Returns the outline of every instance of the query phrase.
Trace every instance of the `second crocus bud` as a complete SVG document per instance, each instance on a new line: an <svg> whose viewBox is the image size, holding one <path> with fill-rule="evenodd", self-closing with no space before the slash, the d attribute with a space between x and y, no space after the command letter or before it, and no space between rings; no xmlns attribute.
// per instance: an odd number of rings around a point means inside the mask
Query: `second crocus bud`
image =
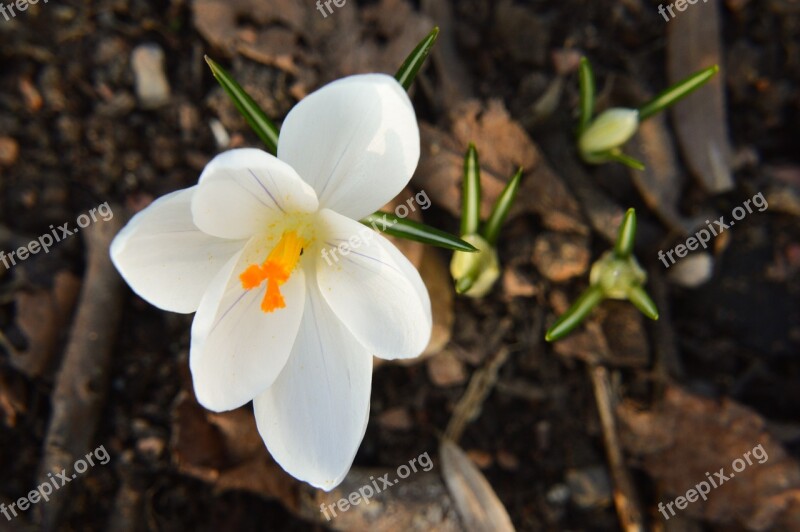
<svg viewBox="0 0 800 532"><path fill-rule="evenodd" d="M456 251L453 255L450 266L451 275L455 282L456 292L470 297L479 298L485 296L491 289L500 274L499 260L495 249L489 242L479 235L475 234L463 235L462 239L477 248L478 252L466 252Z"/></svg>
<svg viewBox="0 0 800 532"><path fill-rule="evenodd" d="M601 154L619 148L636 133L639 123L639 114L637 110L624 108L614 108L606 111L597 116L580 136L579 141L579 148L582 156L590 162L595 154Z"/></svg>

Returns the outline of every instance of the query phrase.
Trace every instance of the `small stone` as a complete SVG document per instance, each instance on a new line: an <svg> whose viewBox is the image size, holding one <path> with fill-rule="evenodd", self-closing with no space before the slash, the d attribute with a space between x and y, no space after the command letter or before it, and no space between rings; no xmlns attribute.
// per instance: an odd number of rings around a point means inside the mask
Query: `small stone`
<svg viewBox="0 0 800 532"><path fill-rule="evenodd" d="M170 86L164 71L164 52L157 44L142 44L133 49L131 62L135 78L135 88L141 107L145 109L153 109L165 104L170 100Z"/></svg>
<svg viewBox="0 0 800 532"><path fill-rule="evenodd" d="M471 450L465 452L469 458L478 468L482 469L486 469L490 467L493 463L493 458L491 453L482 450L475 449Z"/></svg>
<svg viewBox="0 0 800 532"><path fill-rule="evenodd" d="M696 288L706 283L713 275L714 262L710 252L697 252L682 259L671 266L668 272L668 279L674 283L687 288Z"/></svg>
<svg viewBox="0 0 800 532"><path fill-rule="evenodd" d="M439 387L448 387L455 386L465 383L467 376L466 371L464 367L464 363L454 356L452 352L448 351L443 351L429 359L427 363L428 374L433 384Z"/></svg>
<svg viewBox="0 0 800 532"><path fill-rule="evenodd" d="M389 430L406 431L413 427L413 420L407 409L403 407L396 407L385 411L378 416L378 421L381 426Z"/></svg>
<svg viewBox="0 0 800 532"><path fill-rule="evenodd" d="M19 143L14 139L3 135L0 139L0 166L12 166L17 161L19 154Z"/></svg>
<svg viewBox="0 0 800 532"><path fill-rule="evenodd" d="M500 450L497 454L497 462L500 467L506 470L511 471L516 471L519 467L519 460L516 455L504 450Z"/></svg>
<svg viewBox="0 0 800 532"><path fill-rule="evenodd" d="M222 150L228 147L231 142L231 138L224 126L218 119L212 118L209 122L209 127L215 140L218 149Z"/></svg>
<svg viewBox="0 0 800 532"><path fill-rule="evenodd" d="M509 297L532 297L536 295L538 291L536 286L530 280L527 276L512 266L508 266L503 273L502 280L504 293Z"/></svg>
<svg viewBox="0 0 800 532"><path fill-rule="evenodd" d="M590 255L588 239L582 236L547 232L537 238L534 247L532 261L543 276L554 282L562 282L574 277L584 275L589 267Z"/></svg>
<svg viewBox="0 0 800 532"><path fill-rule="evenodd" d="M553 505L563 505L569 500L570 494L569 488L566 484L560 483L551 487L546 494L546 500Z"/></svg>
<svg viewBox="0 0 800 532"><path fill-rule="evenodd" d="M577 470L568 470L566 476L566 480L571 492L573 500L577 506L585 509L603 507L608 506L611 502L612 498L611 481L605 468L601 466L594 466Z"/></svg>
<svg viewBox="0 0 800 532"><path fill-rule="evenodd" d="M165 448L166 444L165 440L162 438L151 436L140 439L137 442L137 449L140 454L152 458L157 458L161 456Z"/></svg>

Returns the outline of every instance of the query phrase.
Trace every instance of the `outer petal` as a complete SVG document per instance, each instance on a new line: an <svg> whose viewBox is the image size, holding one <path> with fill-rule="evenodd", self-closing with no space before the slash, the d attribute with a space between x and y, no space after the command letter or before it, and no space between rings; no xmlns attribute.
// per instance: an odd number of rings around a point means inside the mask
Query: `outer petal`
<svg viewBox="0 0 800 532"><path fill-rule="evenodd" d="M372 370L372 358L339 321L320 295L313 282L309 282L305 314L290 359L274 385L254 400L254 408L258 429L274 459L288 472L295 477L327 491L337 486L347 474L365 432L368 418Z"/></svg>
<svg viewBox="0 0 800 532"><path fill-rule="evenodd" d="M377 210L397 195L409 181L417 165L420 153L419 129L411 102L400 84L392 77L380 73L347 77L329 84L308 96L295 106L286 118L282 126L277 156L291 165L317 192L322 207L329 208L356 220Z"/></svg>
<svg viewBox="0 0 800 532"><path fill-rule="evenodd" d="M402 254L382 236L373 230L327 209L320 212L320 223L326 227L326 237L320 257L316 257L317 280L323 296L337 316L361 343L376 356L388 359L419 356L429 342L432 326L430 299L418 272Z"/></svg>
<svg viewBox="0 0 800 532"><path fill-rule="evenodd" d="M267 153L257 149L248 148L228 151L216 156L206 167L201 175L197 191L192 203L192 212L195 224L205 232L219 237L239 239L246 238L263 231L265 227L288 213L317 211L318 205L316 195L311 187L302 180L290 166Z"/></svg>
<svg viewBox="0 0 800 532"><path fill-rule="evenodd" d="M266 389L273 383L283 368L294 344L301 321L305 299L305 273L298 267L281 289L287 307L265 314L259 307L265 292L265 285L248 291L243 289L238 275L260 255L260 243L250 242L242 254L233 258L212 281L211 287L203 299L193 322L190 355L190 365L195 393L200 404L213 411L229 410L244 405Z"/></svg>
<svg viewBox="0 0 800 532"><path fill-rule="evenodd" d="M141 297L159 308L173 312L188 313L194 312L213 277L231 257L244 247L245 241L225 240L213 237L202 232L193 223L191 213L191 202L197 186L171 193L158 199L133 217L114 239L110 251L112 261L129 286Z"/></svg>

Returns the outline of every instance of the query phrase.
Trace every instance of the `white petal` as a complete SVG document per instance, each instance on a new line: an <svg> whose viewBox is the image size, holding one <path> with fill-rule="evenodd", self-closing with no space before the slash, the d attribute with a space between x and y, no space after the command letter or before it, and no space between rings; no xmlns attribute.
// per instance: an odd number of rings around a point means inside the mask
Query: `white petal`
<svg viewBox="0 0 800 532"><path fill-rule="evenodd" d="M317 211L318 203L313 189L304 182L290 166L264 151L249 148L232 150L221 154L210 161L202 173L192 206L192 213L196 225L205 232L219 237L239 239L246 238L263 231L265 227L289 213Z"/></svg>
<svg viewBox="0 0 800 532"><path fill-rule="evenodd" d="M337 316L361 343L376 356L387 359L415 357L420 354L429 342L432 326L430 298L419 274L406 257L381 235L366 226L326 209L320 212L320 223L324 224L326 234L319 257L315 257L318 284L324 297Z"/></svg>
<svg viewBox="0 0 800 532"><path fill-rule="evenodd" d="M191 202L197 186L163 196L135 215L112 241L110 252L113 263L132 290L145 300L162 309L174 312L187 313L194 312L213 277L231 257L244 247L245 241L225 240L205 234L193 224L191 212Z"/></svg>
<svg viewBox="0 0 800 532"><path fill-rule="evenodd" d="M296 342L285 368L273 385L253 401L258 429L271 455L290 475L327 491L337 486L348 472L365 432L368 418L372 370L372 358L339 321L321 297L312 280L308 287L305 313Z"/></svg>
<svg viewBox="0 0 800 532"><path fill-rule="evenodd" d="M296 105L287 116L282 126L277 156L291 165L317 192L321 205L357 220L377 210L397 195L409 181L416 167L420 152L419 130L413 108L405 91L394 78L380 73L347 77L329 84L308 96Z"/></svg>
<svg viewBox="0 0 800 532"><path fill-rule="evenodd" d="M261 244L250 242L241 255L233 258L214 279L208 292L201 302L193 323L190 356L190 364L195 392L199 403L213 411L229 410L244 405L270 386L283 368L294 344L302 317L305 300L305 274L301 268L296 268L287 282L280 287L286 306L268 313L263 312L260 307L266 288L266 284L250 290L243 290L239 276L250 264L262 261Z"/></svg>

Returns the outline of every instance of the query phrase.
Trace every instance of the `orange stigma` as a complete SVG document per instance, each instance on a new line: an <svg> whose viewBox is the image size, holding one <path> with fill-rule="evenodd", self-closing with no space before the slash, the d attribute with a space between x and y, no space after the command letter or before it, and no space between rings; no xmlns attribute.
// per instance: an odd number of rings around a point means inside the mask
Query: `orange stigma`
<svg viewBox="0 0 800 532"><path fill-rule="evenodd" d="M296 231L285 231L276 246L272 250L263 264L252 264L239 276L244 290L250 290L259 286L266 280L267 284L265 294L261 304L261 310L267 313L286 306L279 287L288 280L298 262L307 241L297 235Z"/></svg>

